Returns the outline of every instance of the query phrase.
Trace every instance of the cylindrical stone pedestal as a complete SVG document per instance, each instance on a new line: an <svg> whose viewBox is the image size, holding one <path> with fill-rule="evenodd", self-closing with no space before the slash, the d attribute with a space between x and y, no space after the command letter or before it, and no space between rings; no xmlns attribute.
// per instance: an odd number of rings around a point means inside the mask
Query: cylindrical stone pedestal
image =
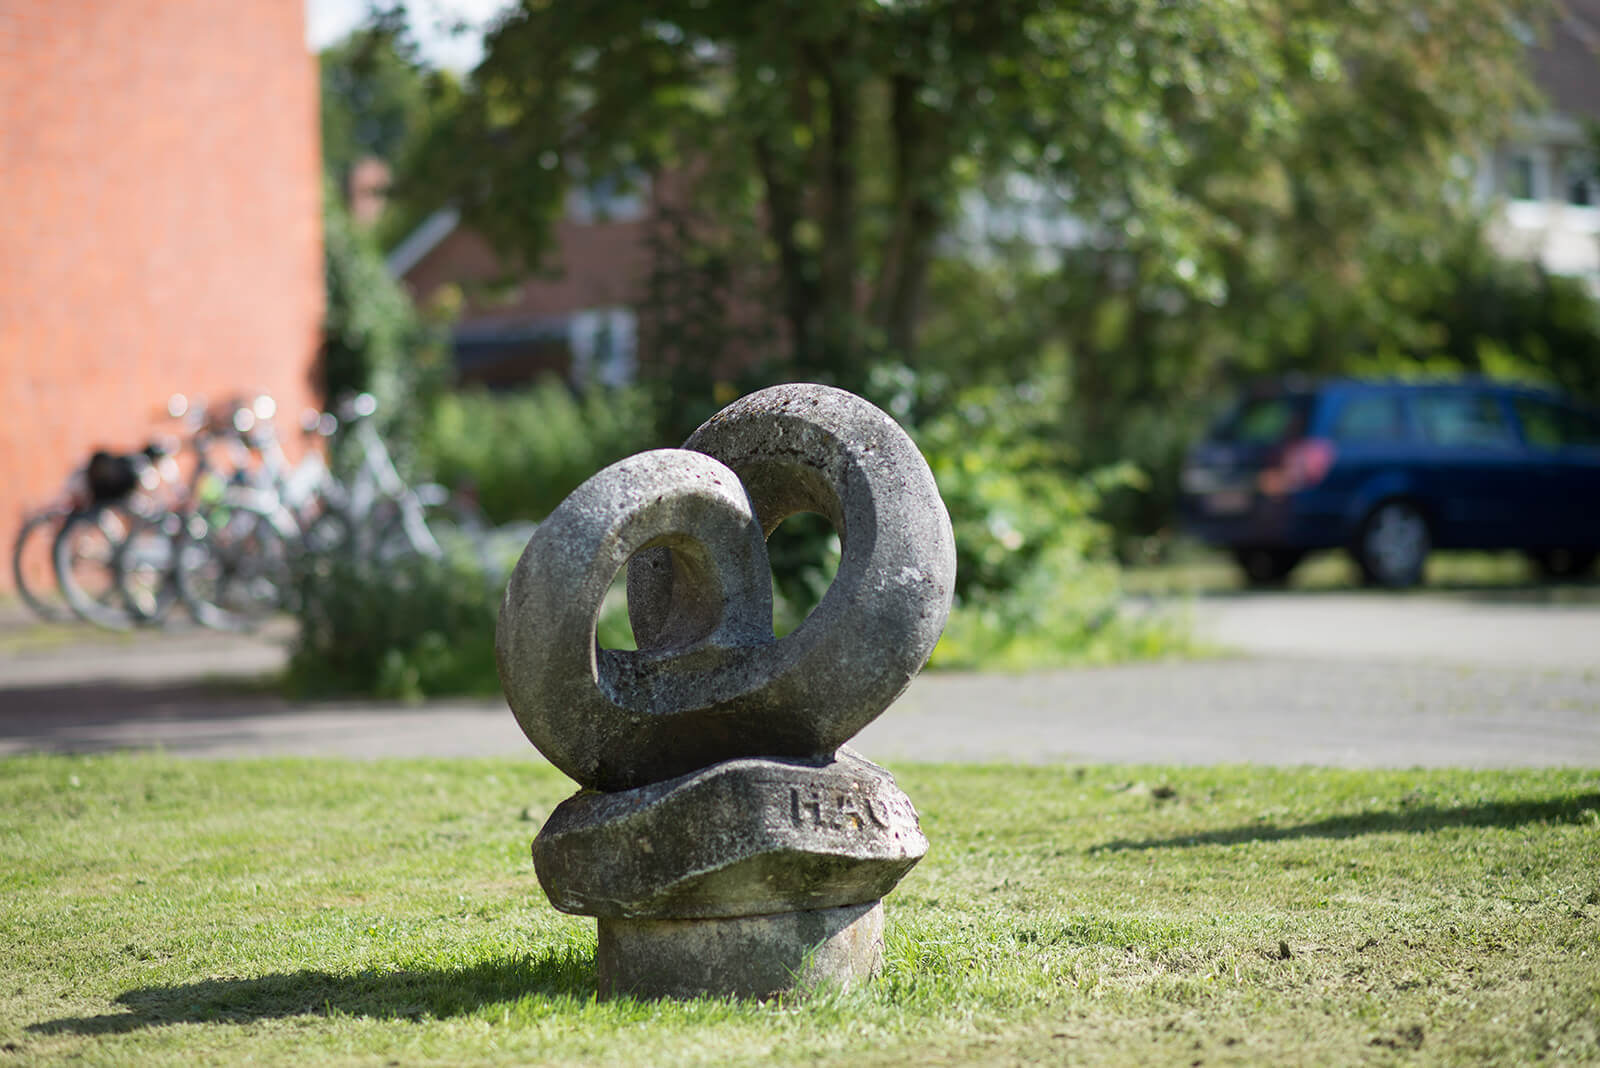
<svg viewBox="0 0 1600 1068"><path fill-rule="evenodd" d="M884 917L881 899L870 903L833 908L716 919L652 919L600 918L597 961L600 996L670 997L723 996L763 998L825 984L847 986L868 980L882 970Z"/></svg>

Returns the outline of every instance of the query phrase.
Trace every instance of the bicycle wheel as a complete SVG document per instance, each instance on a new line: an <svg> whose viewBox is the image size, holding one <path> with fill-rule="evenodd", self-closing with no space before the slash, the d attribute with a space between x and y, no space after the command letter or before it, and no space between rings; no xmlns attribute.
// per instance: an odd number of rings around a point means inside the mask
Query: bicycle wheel
<svg viewBox="0 0 1600 1068"><path fill-rule="evenodd" d="M116 579L125 609L140 625L162 625L169 619L172 607L179 601L175 571L176 551L175 539L180 521L174 514L156 519L143 519L136 522L118 549L114 564Z"/></svg>
<svg viewBox="0 0 1600 1068"><path fill-rule="evenodd" d="M54 575L53 548L56 535L69 512L63 510L41 512L25 519L17 535L13 550L12 567L15 588L26 605L42 620L49 622L63 622L72 618L71 612L59 598Z"/></svg>
<svg viewBox="0 0 1600 1068"><path fill-rule="evenodd" d="M236 631L253 629L282 607L290 585L289 549L268 518L254 512L235 509L216 521L191 516L174 540L174 574L180 599L196 622L214 629Z"/></svg>
<svg viewBox="0 0 1600 1068"><path fill-rule="evenodd" d="M135 518L119 506L102 506L74 512L65 519L53 543L53 557L56 580L69 608L82 620L108 629L126 630L135 622L121 595L115 563L119 548L133 525Z"/></svg>

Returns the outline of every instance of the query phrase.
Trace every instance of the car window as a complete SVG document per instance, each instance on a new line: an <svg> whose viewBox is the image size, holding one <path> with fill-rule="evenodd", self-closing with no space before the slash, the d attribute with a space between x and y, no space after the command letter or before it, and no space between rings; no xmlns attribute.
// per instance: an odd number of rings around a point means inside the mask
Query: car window
<svg viewBox="0 0 1600 1068"><path fill-rule="evenodd" d="M1412 400L1412 407L1424 439L1432 444L1449 447L1488 448L1515 448L1516 442L1502 409L1496 398L1490 394L1463 392L1418 393Z"/></svg>
<svg viewBox="0 0 1600 1068"><path fill-rule="evenodd" d="M1347 399L1340 409L1333 426L1333 436L1337 441L1345 443L1383 443L1403 441L1407 435L1403 411L1398 396L1391 393L1373 393L1353 396Z"/></svg>
<svg viewBox="0 0 1600 1068"><path fill-rule="evenodd" d="M1311 397L1299 394L1287 394L1269 397L1252 398L1242 403L1234 412L1215 427L1211 435L1213 440L1231 444L1250 445L1273 445L1304 433L1309 420Z"/></svg>
<svg viewBox="0 0 1600 1068"><path fill-rule="evenodd" d="M1588 447L1600 446L1600 419L1561 405L1537 398L1520 396L1513 399L1513 406L1521 423L1525 440L1530 444L1541 448Z"/></svg>
<svg viewBox="0 0 1600 1068"><path fill-rule="evenodd" d="M1522 428L1524 438L1530 445L1553 450L1562 446L1562 410L1556 405L1537 399L1517 396L1512 402Z"/></svg>

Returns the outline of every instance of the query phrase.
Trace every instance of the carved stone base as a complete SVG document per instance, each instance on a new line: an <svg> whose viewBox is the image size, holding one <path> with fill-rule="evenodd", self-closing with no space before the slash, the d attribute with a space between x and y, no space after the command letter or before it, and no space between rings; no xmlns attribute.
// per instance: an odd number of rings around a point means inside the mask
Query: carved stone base
<svg viewBox="0 0 1600 1068"><path fill-rule="evenodd" d="M582 790L553 811L532 846L538 878L556 909L605 918L658 919L723 918L823 910L882 899L927 851L914 808L888 771L846 749L825 764L759 758L724 762L675 779L613 794Z"/></svg>
<svg viewBox="0 0 1600 1068"><path fill-rule="evenodd" d="M867 981L880 972L884 961L882 900L852 906L720 919L671 920L600 918L597 960L600 996L670 997L721 996L764 998L787 992L802 992L822 984L846 986Z"/></svg>

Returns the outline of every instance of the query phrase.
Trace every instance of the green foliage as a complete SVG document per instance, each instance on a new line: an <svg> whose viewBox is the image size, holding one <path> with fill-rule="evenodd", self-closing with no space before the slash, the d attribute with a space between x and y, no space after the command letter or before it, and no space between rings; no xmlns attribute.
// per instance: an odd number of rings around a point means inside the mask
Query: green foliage
<svg viewBox="0 0 1600 1068"><path fill-rule="evenodd" d="M1099 517L1107 492L1143 485L1140 471L1126 463L1078 474L1076 455L1065 445L1060 428L1060 376L1021 386L982 385L948 393L905 370L879 369L872 384L888 408L905 421L929 463L952 520L957 551L956 602L950 623L931 661L935 667L1017 668L1167 655L1188 650L1187 636L1174 620L1132 621L1121 613L1122 589L1108 526Z"/></svg>
<svg viewBox="0 0 1600 1068"><path fill-rule="evenodd" d="M433 530L446 552L443 559L413 556L383 563L341 554L312 561L299 575L295 612L299 626L283 687L298 697L356 696L407 701L451 695L494 695L501 692L494 652L495 630L506 581L526 542L495 539L474 545L465 536L437 526ZM621 575L598 613L596 639L603 648L634 649Z"/></svg>
<svg viewBox="0 0 1600 1068"><path fill-rule="evenodd" d="M1466 242L1447 260L1432 290L1418 294L1414 315L1425 325L1420 340L1409 347L1381 346L1354 365L1354 369L1397 373L1415 369L1431 373L1478 374L1556 387L1590 403L1600 405L1600 301L1591 296L1582 280L1548 275L1532 264L1501 260L1483 242Z"/></svg>
<svg viewBox="0 0 1600 1068"><path fill-rule="evenodd" d="M423 69L406 23L404 6L373 11L367 21L344 39L319 54L321 138L325 171L336 181L341 181L354 163L370 155L392 164L398 160L426 123L429 110L428 72Z"/></svg>
<svg viewBox="0 0 1600 1068"><path fill-rule="evenodd" d="M1094 516L1106 491L1139 479L1126 465L1077 476L1049 428L1060 398L1038 389L972 389L945 403L913 374L879 371L874 385L924 449L951 514L958 551L957 605L945 639L933 655L934 666L1012 668L1172 654L1187 650L1186 637L1173 621L1131 622L1119 611L1121 585L1104 524ZM358 693L387 697L496 692L493 635L503 583L512 559L485 564L469 554L441 561L409 560L400 569L341 558L305 581L299 611L301 630L290 670L290 688L303 693ZM459 393L439 397L423 437L423 456L440 479L476 485L484 510L497 521L543 517L581 482L614 459L654 446L643 391L573 395L562 384L549 383L522 394ZM839 539L819 517L797 516L784 523L768 543L774 570L774 625L780 635L794 628L824 595L838 567ZM606 648L633 647L620 582L603 604L597 639ZM919 404L938 413L913 423Z"/></svg>
<svg viewBox="0 0 1600 1068"><path fill-rule="evenodd" d="M472 390L442 393L433 403L421 440L422 462L437 480L455 486L472 485L486 514L497 524L517 519L541 519L581 483L607 465L633 453L664 445L655 429L650 398L642 389L591 389L578 396L560 381L548 380L523 391L502 393Z"/></svg>
<svg viewBox="0 0 1600 1068"><path fill-rule="evenodd" d="M383 248L393 247L442 204L439 189L413 179L413 156L435 127L449 122L461 93L460 83L451 72L428 68L419 54L404 4L381 6L374 1L364 22L341 41L319 53L321 145L325 175L335 188L344 190L352 167L363 158L374 157L388 165L391 174L382 213L372 230Z"/></svg>
<svg viewBox="0 0 1600 1068"><path fill-rule="evenodd" d="M492 643L504 582L522 544L506 546L507 559L488 559L436 531L450 553L446 559L407 558L401 566L383 566L367 560L335 558L306 573L297 611L300 630L289 673L289 689L306 694L348 693L408 699L445 694L491 694L499 691ZM590 391L579 398L559 382L548 382L520 393L461 392L440 394L425 406L417 441L417 463L434 478L457 487L473 487L485 514L495 523L542 518L583 481L614 460L659 445L652 430L649 399L643 390ZM608 648L631 647L625 599L608 597L599 623L599 641Z"/></svg>
<svg viewBox="0 0 1600 1068"><path fill-rule="evenodd" d="M1034 0L881 3L873 0L602 2L525 0L487 37L485 58L450 124L418 156L434 184L507 253L538 263L572 181L642 173L672 178L666 198L698 204L726 233L758 229L764 240L744 242L745 300L768 306L786 325L787 374L860 387L875 356L914 356L936 238L956 221L962 191L1027 175L1094 234L1092 275L1143 302L1329 299L1336 301L1373 245L1373 219L1433 209L1447 196L1450 158L1492 134L1524 96L1515 22L1543 9L1536 0L1424 0L1399 19L1387 7L1332 0L1281 0L1273 6L1124 0L1093 6Z"/></svg>
<svg viewBox="0 0 1600 1068"><path fill-rule="evenodd" d="M958 217L958 196L977 182L1028 174L1058 195L1061 208L1097 231L1095 247L1139 259L1143 281L1214 301L1237 273L1229 260L1278 233L1324 231L1302 245L1342 252L1368 225L1366 209L1386 198L1431 189L1418 172L1492 130L1516 97L1519 50L1510 19L1525 7L1496 0L1426 0L1399 20L1384 6L1305 0L1259 5L1122 0L1097 6L1026 0L886 4L871 0L791 0L756 6L741 0L523 1L488 35L485 57L448 127L438 127L418 157L432 184L507 252L535 264L546 251L569 184L593 177L643 173L679 179L670 195L703 205L724 227L760 229L765 240L745 243L746 260L771 278L744 295L773 309L786 326L787 373L859 388L874 357L914 355L936 240Z"/></svg>
<svg viewBox="0 0 1600 1068"><path fill-rule="evenodd" d="M761 235L748 219L721 217L663 204L650 231L650 256L640 342L647 356L640 369L641 382L649 389L664 441L681 442L728 401L781 378L779 324L761 304L749 301L749 294L762 292L764 284L748 250L760 245Z"/></svg>
<svg viewBox="0 0 1600 1068"><path fill-rule="evenodd" d="M353 226L334 188L324 183L324 246L326 303L319 368L323 394L332 403L348 393L370 392L378 399L377 423L399 459L405 459L418 428L418 415L447 372L444 348L417 316L406 293L388 273L383 258L370 236Z"/></svg>
<svg viewBox="0 0 1600 1068"><path fill-rule="evenodd" d="M307 569L299 584L296 611L299 627L286 678L289 691L303 697L352 694L410 701L439 694L497 694L498 679L494 658L494 634L504 575L469 553L453 552L443 560L408 556L399 567L339 554L322 561L316 569Z"/></svg>
<svg viewBox="0 0 1600 1068"><path fill-rule="evenodd" d="M954 373L959 383L1037 381L1041 373L1064 376L1061 417L1079 474L1130 461L1152 476L1150 494L1112 492L1105 503L1120 530L1155 532L1169 520L1172 476L1185 443L1238 381L1264 373L1341 369L1354 353L1424 344L1428 326L1414 314L1472 209L1459 164L1529 101L1518 24L1538 24L1544 0L1423 0L1398 19L1389 6L1329 1L1065 4L1054 0L956 0L933 4L843 0L815 2L523 0L486 40L487 56L452 113L416 154L418 173L515 261L541 262L570 185L598 176L650 176L665 221L641 335L662 391L663 428L677 432L714 407L711 388L801 377L863 389L885 357ZM1083 236L1065 249L959 250L964 264L939 263L936 239L964 229L963 196L976 192L1002 208L1018 181L1040 194L1046 215L1077 220Z"/></svg>
<svg viewBox="0 0 1600 1068"><path fill-rule="evenodd" d="M1593 402L1600 400L1600 307L1579 280L1548 276L1532 265L1504 260L1489 248L1478 220L1440 218L1426 238L1427 253L1404 259L1363 256L1362 281L1341 291L1331 279L1315 298L1298 292L1294 265L1283 265L1286 297L1213 304L1129 277L1124 284L1110 285L1117 263L1086 249L1059 265L1041 261L1030 250L1000 249L988 256L937 265L924 358L955 383L1031 382L1061 397L1052 432L1067 446L1075 473L1128 462L1147 474L1145 485L1109 491L1101 513L1119 533L1117 550L1125 559L1159 555L1171 541L1179 469L1185 450L1248 381L1287 375L1447 376L1480 375L1551 385ZM1386 237L1415 253L1424 246L1391 231ZM1387 224L1381 214L1373 220L1374 242Z"/></svg>

